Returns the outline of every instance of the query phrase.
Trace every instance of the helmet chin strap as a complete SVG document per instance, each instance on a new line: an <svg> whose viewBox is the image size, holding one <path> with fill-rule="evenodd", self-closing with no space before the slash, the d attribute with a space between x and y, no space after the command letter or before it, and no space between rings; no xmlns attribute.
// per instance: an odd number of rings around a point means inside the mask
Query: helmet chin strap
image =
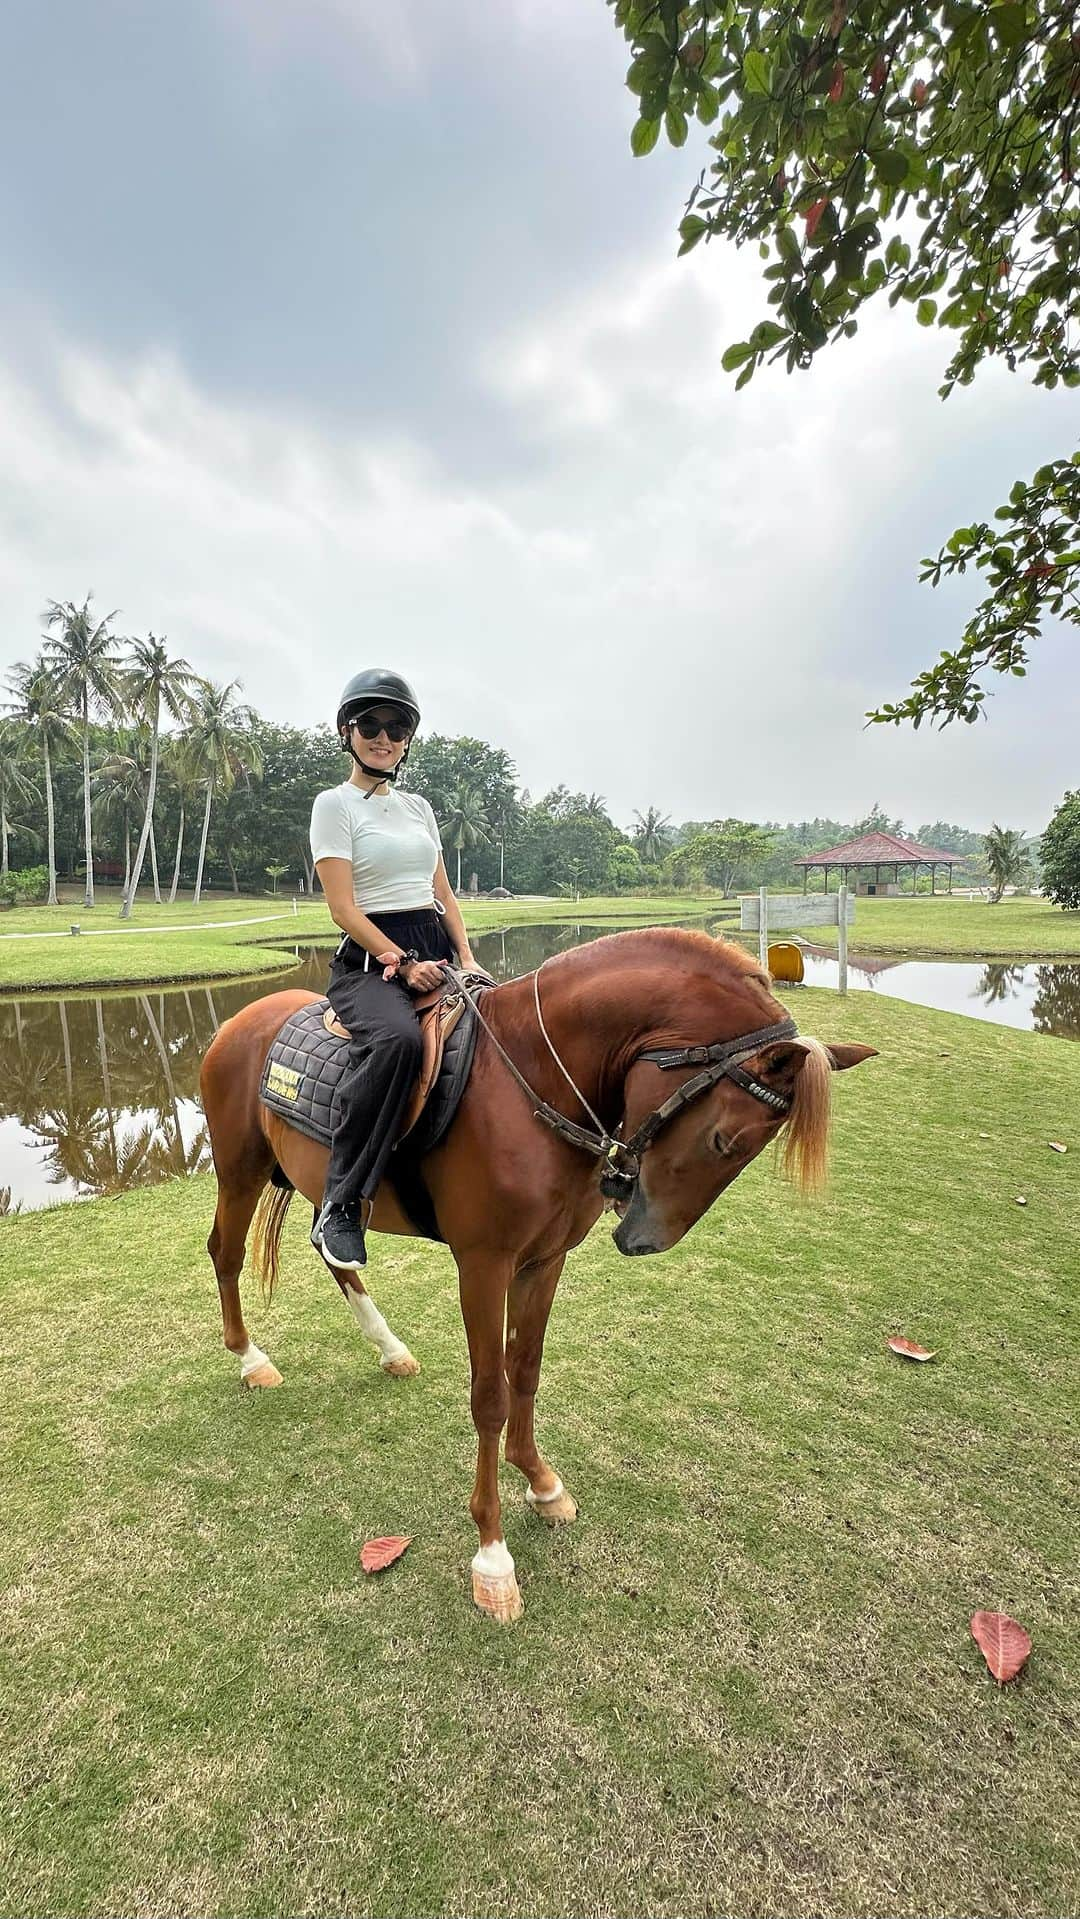
<svg viewBox="0 0 1080 1919"><path fill-rule="evenodd" d="M379 784L386 783L391 784L395 783L408 758L408 745L397 765L390 770L373 767L364 762L354 748L350 737L347 741L347 749L354 762L366 776L373 779Z"/></svg>

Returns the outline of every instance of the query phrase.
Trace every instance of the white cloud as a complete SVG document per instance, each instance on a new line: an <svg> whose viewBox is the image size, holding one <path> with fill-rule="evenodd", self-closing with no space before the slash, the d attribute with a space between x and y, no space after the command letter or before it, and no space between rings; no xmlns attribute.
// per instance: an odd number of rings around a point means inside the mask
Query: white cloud
<svg viewBox="0 0 1080 1919"><path fill-rule="evenodd" d="M1071 725L1077 678L1066 640L1041 641L1030 681L1006 690L990 726L936 735L861 730L865 707L902 690L913 669L933 657L972 598L963 589L945 603L914 584L917 557L971 502L988 511L1027 464L1026 390L994 379L941 410L932 397L941 344L912 329L881 328L799 380L775 372L737 396L718 366L721 349L758 310L753 275L712 253L680 264L643 258L611 284L535 317L524 332L479 344L479 366L506 424L497 470L466 484L412 433L332 433L283 408L231 405L202 391L174 357L155 351L124 367L63 342L40 389L1 377L9 459L0 478L0 588L10 660L32 649L44 600L97 589L101 605L122 604L125 629L163 633L203 671L244 681L247 697L270 718L310 725L326 722L342 680L366 660L398 664L420 684L431 724L505 744L534 793L558 781L605 792L620 818L651 802L679 816L856 814L876 799L913 825L936 816L1040 825L1075 769Z"/></svg>

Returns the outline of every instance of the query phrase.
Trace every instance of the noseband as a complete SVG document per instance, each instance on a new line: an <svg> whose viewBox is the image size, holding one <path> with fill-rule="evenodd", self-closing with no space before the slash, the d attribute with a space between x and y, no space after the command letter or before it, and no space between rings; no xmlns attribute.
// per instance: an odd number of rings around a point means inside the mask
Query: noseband
<svg viewBox="0 0 1080 1919"><path fill-rule="evenodd" d="M549 1037L540 1007L539 976L542 966L534 974L534 999L540 1031L558 1067L596 1127L596 1133L573 1122L534 1092L491 1030L462 974L453 975L470 1007L513 1076L533 1104L533 1115L565 1142L605 1162L599 1185L606 1198L629 1199L639 1174L641 1158L661 1130L677 1114L726 1076L772 1111L785 1117L791 1110L792 1101L746 1070L742 1063L765 1046L797 1036L797 1024L790 1018L726 1041L674 1049L647 1049L635 1055L631 1064L646 1060L665 1070L700 1064L705 1069L685 1082L665 1102L646 1117L630 1140L623 1143L610 1135L573 1080Z"/></svg>

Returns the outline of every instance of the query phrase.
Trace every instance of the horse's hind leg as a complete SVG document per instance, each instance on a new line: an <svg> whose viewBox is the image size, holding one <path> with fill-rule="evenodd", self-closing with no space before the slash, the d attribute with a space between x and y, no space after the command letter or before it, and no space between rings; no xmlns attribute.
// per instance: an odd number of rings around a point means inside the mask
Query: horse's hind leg
<svg viewBox="0 0 1080 1919"><path fill-rule="evenodd" d="M420 1365L404 1343L393 1333L357 1274L351 1270L338 1270L327 1260L325 1261L361 1331L376 1346L381 1369L392 1377L411 1377L420 1373Z"/></svg>
<svg viewBox="0 0 1080 1919"><path fill-rule="evenodd" d="M217 1279L222 1312L224 1345L241 1360L241 1382L254 1389L281 1386L283 1378L265 1353L251 1341L241 1310L239 1279L243 1264L247 1234L272 1162L268 1161L266 1168L246 1178L243 1184L232 1184L219 1175L218 1200L213 1226L207 1244Z"/></svg>

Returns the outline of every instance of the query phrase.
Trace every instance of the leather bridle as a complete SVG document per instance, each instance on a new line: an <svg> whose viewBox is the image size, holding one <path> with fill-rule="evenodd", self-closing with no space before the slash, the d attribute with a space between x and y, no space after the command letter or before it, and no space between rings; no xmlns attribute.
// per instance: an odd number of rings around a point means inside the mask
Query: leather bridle
<svg viewBox="0 0 1080 1919"><path fill-rule="evenodd" d="M793 1101L744 1068L743 1063L766 1045L797 1037L797 1024L790 1018L729 1040L679 1048L642 1050L630 1064L646 1060L665 1070L694 1065L704 1067L643 1120L630 1140L623 1142L609 1133L575 1084L547 1033L539 1003L539 967L534 976L534 996L540 1031L558 1067L595 1125L595 1133L567 1118L531 1088L493 1032L469 987L480 983L476 974L465 975L448 965L447 970L512 1075L533 1104L533 1116L568 1144L604 1161L599 1187L606 1197L618 1200L631 1198L644 1153L671 1119L726 1076L777 1115L787 1116Z"/></svg>

